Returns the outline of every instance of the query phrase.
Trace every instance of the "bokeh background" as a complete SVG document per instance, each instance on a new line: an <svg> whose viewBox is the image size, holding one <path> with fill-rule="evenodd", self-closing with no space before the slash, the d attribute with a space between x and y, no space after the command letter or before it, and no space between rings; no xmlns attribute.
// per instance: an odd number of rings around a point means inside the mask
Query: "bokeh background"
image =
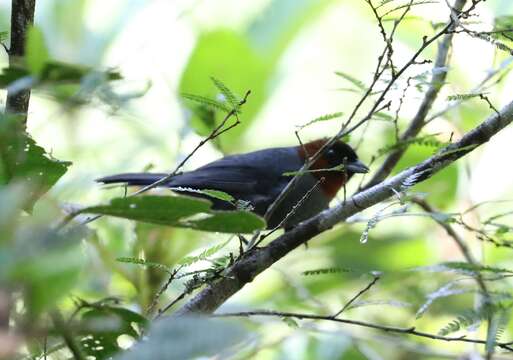
<svg viewBox="0 0 513 360"><path fill-rule="evenodd" d="M209 132L189 102L179 95L184 92L221 99L209 76L215 76L239 94L252 91L241 117L242 124L199 151L185 166L191 169L226 154L297 143L294 130L322 114L343 112L347 117L361 95L352 83L334 73L340 71L368 84L383 44L373 15L365 1L309 0L186 0L43 0L37 2L35 22L42 30L52 59L104 69L116 68L124 78L114 86L115 95L95 98L83 106L71 106L55 100L42 89L32 94L27 128L36 141L56 158L74 162L66 174L36 207L35 213L62 203L89 205L123 194L123 188L105 189L93 182L95 178L114 173L146 170L169 171ZM414 315L430 294L454 279L454 275L410 269L463 259L454 243L433 220L419 215L388 218L371 230L367 243L359 242L366 222L339 226L310 242L309 247L296 250L227 302L225 309L257 308L324 313L334 312L371 280L368 271L381 271L385 276L346 317L393 325L415 327L435 333L464 308L472 308L476 295L469 291L435 301L425 316L417 320ZM93 300L105 296L117 296L134 309L143 311L165 278L165 273L117 262L116 257L138 256L171 266L183 257L224 241L223 235L144 225L113 219L102 219L90 225L95 234L81 248L84 265L72 290L74 295ZM346 326L306 322L299 328L278 320L265 319L249 322L252 333L252 355L259 359L333 359L450 358L473 347L402 338ZM513 131L510 127L477 151L415 189L443 211L460 212L482 201L503 201L485 204L468 215L471 224L511 208L513 176L510 164ZM468 93L493 70L503 66L501 81L485 91L497 109L512 100L513 79L507 70L512 57L484 41L459 33L454 40L448 80L431 113L450 107L449 95ZM447 20L447 7L444 1L416 5L399 29L394 44L394 60L400 65L420 46L423 35L433 34L433 26ZM435 134L439 141L448 141L452 132L455 139L492 113L485 102L472 98L430 122L422 134ZM383 156L372 159L395 139L392 122L375 120L351 134L349 141L356 148L361 159L376 170ZM511 250L484 244L471 232L460 231L475 253L486 263L502 267L512 266ZM491 0L479 5L479 17L473 27L482 30L492 29L496 18L513 15L513 1ZM409 88L399 117L402 130L420 103L425 86ZM303 140L331 135L345 117L308 126L301 133ZM414 145L409 149L397 170L422 160L434 152L433 147ZM305 270L337 267L352 271L305 277ZM9 1L0 2L0 29L9 29ZM403 90L404 80L389 96L394 110ZM163 301L177 295L183 286L178 280L163 296ZM431 71L431 63L412 67L409 76ZM355 177L347 192L353 192L362 180ZM437 50L433 45L425 53L425 58L432 59ZM378 206L362 215L366 220L384 206ZM7 55L0 51L0 66L7 66ZM67 296L61 298L63 306L73 307ZM238 248L235 240L222 251ZM422 212L413 207L411 214Z"/></svg>

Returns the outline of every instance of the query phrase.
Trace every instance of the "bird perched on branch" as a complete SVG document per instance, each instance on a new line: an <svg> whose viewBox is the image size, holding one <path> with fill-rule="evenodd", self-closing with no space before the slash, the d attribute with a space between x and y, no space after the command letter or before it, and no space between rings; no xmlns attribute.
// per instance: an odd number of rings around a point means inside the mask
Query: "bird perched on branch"
<svg viewBox="0 0 513 360"><path fill-rule="evenodd" d="M321 139L297 146L273 148L242 154L227 156L191 171L178 174L159 186L171 188L176 192L208 199L213 203L212 208L216 210L235 210L234 204L193 190L216 190L224 192L241 201L249 202L251 210L261 216L265 216L267 210L305 163L307 159L317 153L329 139ZM330 202L345 183L356 173L365 173L369 170L358 158L354 150L344 142L338 141L331 146L325 149L318 159L299 178L272 213L267 220L268 229L279 225L288 229L328 208ZM165 173L124 173L101 178L96 181L106 184L121 183L138 186L149 185L167 176Z"/></svg>

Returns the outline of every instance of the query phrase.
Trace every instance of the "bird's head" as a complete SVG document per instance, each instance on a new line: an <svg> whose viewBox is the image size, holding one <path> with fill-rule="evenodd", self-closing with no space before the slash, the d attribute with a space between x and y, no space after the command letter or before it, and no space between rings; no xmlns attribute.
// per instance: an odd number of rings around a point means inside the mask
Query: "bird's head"
<svg viewBox="0 0 513 360"><path fill-rule="evenodd" d="M341 141L337 141L332 145L324 150L320 157L310 166L311 174L320 179L324 177L324 181L320 185L324 192L329 198L333 198L343 185L356 173L366 173L370 170L366 165L359 160L354 150L347 144ZM329 140L325 138L306 143L298 147L299 155L304 161L318 152L326 143Z"/></svg>

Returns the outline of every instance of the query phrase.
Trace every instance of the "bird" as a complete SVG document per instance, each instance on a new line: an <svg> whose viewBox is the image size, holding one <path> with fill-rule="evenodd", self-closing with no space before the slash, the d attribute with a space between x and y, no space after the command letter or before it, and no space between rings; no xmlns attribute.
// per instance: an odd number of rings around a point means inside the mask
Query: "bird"
<svg viewBox="0 0 513 360"><path fill-rule="evenodd" d="M321 150L330 139L323 138L295 146L270 148L241 154L228 155L191 171L182 172L160 185L178 193L211 200L213 210L235 210L234 202L230 202L210 196L197 190L216 190L229 194L240 203L249 204L249 209L258 215L264 217L268 209L279 196L282 191L303 166L306 160ZM267 220L267 229L273 229L279 227L289 230L301 222L325 210L341 188L355 173L367 173L369 169L358 157L352 147L340 139L325 149L319 157L306 172L300 173L298 179ZM98 183L109 184L122 183L129 186L142 186L149 185L167 176L167 173L123 173L96 179Z"/></svg>

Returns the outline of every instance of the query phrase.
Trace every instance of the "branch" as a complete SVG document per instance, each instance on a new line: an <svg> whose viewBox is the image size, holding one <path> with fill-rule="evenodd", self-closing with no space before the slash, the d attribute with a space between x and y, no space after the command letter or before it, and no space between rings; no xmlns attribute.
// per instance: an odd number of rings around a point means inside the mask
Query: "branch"
<svg viewBox="0 0 513 360"><path fill-rule="evenodd" d="M226 271L224 277L206 287L174 314L179 315L194 313L212 313L230 297L251 281L260 273L300 245L364 209L371 207L394 195L395 191L405 183L412 185L427 179L437 172L486 142L493 136L513 121L513 101L505 107L498 114L494 113L480 125L464 135L460 141L450 145L431 157L420 163L405 170L393 177L355 195L346 202L324 211L282 235L263 248L256 248L246 252L241 258Z"/></svg>
<svg viewBox="0 0 513 360"><path fill-rule="evenodd" d="M434 65L432 78L429 87L417 112L409 126L402 135L398 142L408 144L404 141L415 137L420 131L425 124L426 117L446 79L447 71L442 69L447 66L448 56L452 41L453 35L453 30L458 26L458 22L453 20L465 5L466 0L457 0L454 6L451 10L452 14L448 24L448 32L438 46L438 53ZM384 180L392 171L408 147L407 145L397 149L387 157L379 169L364 187L366 189Z"/></svg>
<svg viewBox="0 0 513 360"><path fill-rule="evenodd" d="M25 43L27 31L34 21L35 0L12 0L11 21L11 37L9 53L9 63L11 67L18 62L25 54ZM7 93L6 105L5 109L6 113L20 114L22 116L22 122L26 125L30 96L30 89L25 89L14 94L10 92Z"/></svg>
<svg viewBox="0 0 513 360"><path fill-rule="evenodd" d="M307 319L329 321L375 329L387 332L413 335L414 336L450 342L461 342L479 344L486 344L487 340L467 338L465 336L449 337L418 331L413 327L397 327L382 325L366 322L354 320L336 318L329 316L325 316L310 314L286 312L282 312L262 310L258 310L256 311L226 313L216 314L215 317L240 317L261 316L265 316L285 318ZM500 342L495 345L508 350L511 351L511 342Z"/></svg>
<svg viewBox="0 0 513 360"><path fill-rule="evenodd" d="M24 56L25 50L25 40L28 27L33 23L35 6L35 0L12 0L11 13L11 35L10 48L8 52L9 64L12 65L17 62L19 58ZM20 130L25 131L30 94L30 90L24 90L13 94L8 91L5 108L6 113L20 114ZM0 288L0 330L9 327L9 319L12 305L12 301L10 291L5 289Z"/></svg>
<svg viewBox="0 0 513 360"><path fill-rule="evenodd" d="M338 317L338 316L352 305L359 297L371 289L376 283L380 278L380 276L379 275L375 275L373 279L366 287L361 290L354 296L337 312L333 315L331 316L334 318Z"/></svg>

